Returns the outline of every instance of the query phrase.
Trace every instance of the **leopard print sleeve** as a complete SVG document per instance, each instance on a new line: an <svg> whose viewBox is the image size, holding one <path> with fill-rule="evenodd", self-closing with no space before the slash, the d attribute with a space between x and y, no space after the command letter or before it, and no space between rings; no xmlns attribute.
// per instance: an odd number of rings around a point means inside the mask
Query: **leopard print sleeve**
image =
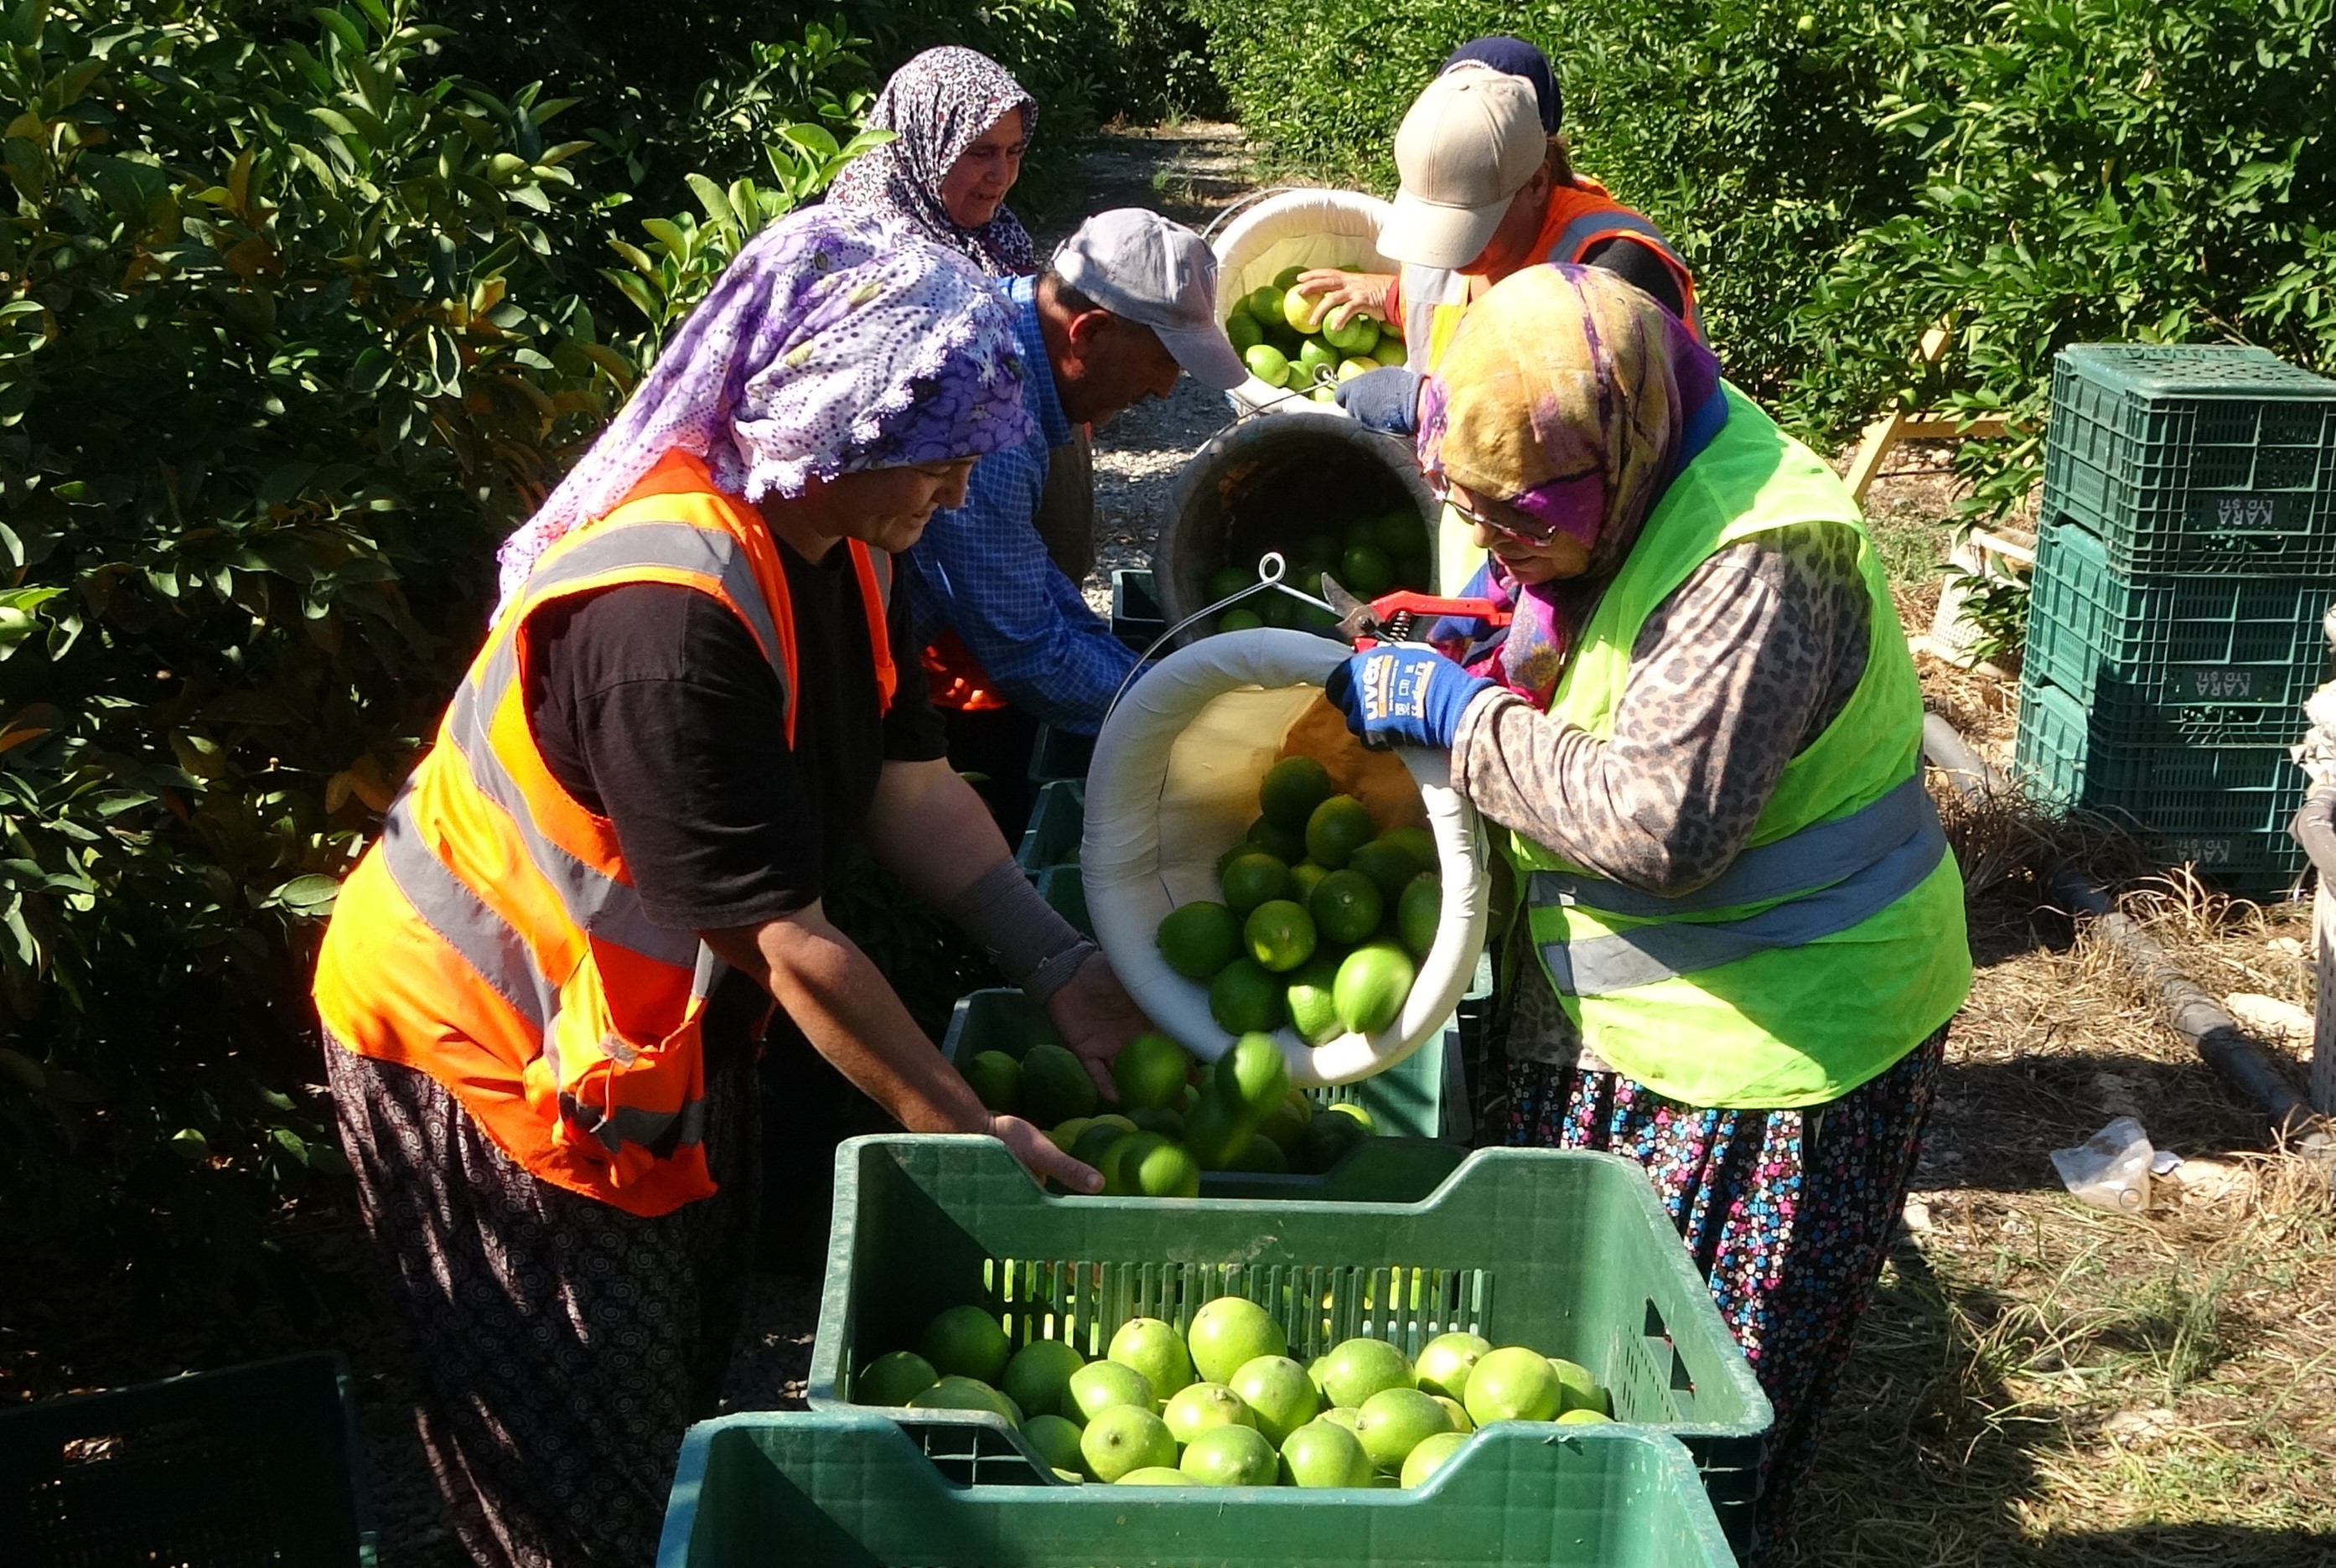
<svg viewBox="0 0 2336 1568"><path fill-rule="evenodd" d="M1455 783L1488 817L1611 879L1659 896L1683 896L1718 878L1743 850L1786 765L1841 713L1864 671L1869 616L1853 533L1829 523L1812 523L1772 531L1713 555L1648 618L1635 645L1612 738L1605 742L1514 698L1476 705L1454 745Z"/></svg>

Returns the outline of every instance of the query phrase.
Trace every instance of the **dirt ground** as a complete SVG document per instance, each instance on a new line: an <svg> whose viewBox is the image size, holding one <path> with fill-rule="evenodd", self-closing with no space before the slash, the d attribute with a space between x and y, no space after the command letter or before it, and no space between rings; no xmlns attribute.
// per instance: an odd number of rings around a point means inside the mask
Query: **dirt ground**
<svg viewBox="0 0 2336 1568"><path fill-rule="evenodd" d="M2273 1147L2260 1117L2231 1098L2119 963L2051 908L2020 860L2033 823L1960 818L1952 825L1975 888L1970 913L1979 978L1957 1029L1901 1240L1841 1386L1793 1556L1823 1568L2043 1564L2054 1568L2330 1568L2336 1563L2336 1217L2323 1174ZM252 1354L320 1340L338 1344L355 1364L386 1568L456 1568L411 1427L413 1390L346 1266L307 1320L251 1325ZM2312 1006L2311 930L2302 906L2234 904L2178 881L2142 885L2125 899L2203 987ZM1169 482L1187 455L1228 417L1223 402L1186 381L1171 399L1132 411L1096 436L1100 564L1086 590L1101 609L1113 566L1144 564ZM1142 202L1202 225L1248 189L1237 131L1189 125L1105 137L1087 160L1086 209ZM1926 623L1955 492L1938 449L1906 452L1868 502L1913 628ZM821 1281L801 1271L757 1276L725 1407L779 1408L800 1401ZM2128 1114L2185 1163L2136 1216L2096 1213L2060 1191L2049 1155ZM120 1344L105 1303L82 1322L53 1321L18 1389L102 1386L219 1360L215 1346ZM2003 684L1925 660L1927 696L1981 747L2003 755L2015 717ZM2282 1037L2265 1041L2300 1083L2304 1046ZM346 1251L347 1239L326 1237L315 1252Z"/></svg>

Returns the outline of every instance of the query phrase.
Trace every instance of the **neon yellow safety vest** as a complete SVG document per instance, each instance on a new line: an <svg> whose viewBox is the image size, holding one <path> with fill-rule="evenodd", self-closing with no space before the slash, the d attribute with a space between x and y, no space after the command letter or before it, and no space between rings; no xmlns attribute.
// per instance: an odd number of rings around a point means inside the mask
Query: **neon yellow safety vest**
<svg viewBox="0 0 2336 1568"><path fill-rule="evenodd" d="M1743 852L1714 883L1681 898L1656 898L1601 877L1513 833L1509 843L1543 969L1590 1048L1619 1072L1679 1102L1703 1107L1784 1108L1820 1105L1875 1077L1954 1015L1972 979L1960 876L1921 778L1921 695L1906 640L1855 504L1832 471L1730 385L1727 424L1666 491L1618 576L1601 599L1551 703L1551 712L1603 740L1611 738L1639 631L1654 609L1717 551L1768 530L1829 521L1854 532L1870 607L1865 671L1843 712L1786 768Z"/></svg>

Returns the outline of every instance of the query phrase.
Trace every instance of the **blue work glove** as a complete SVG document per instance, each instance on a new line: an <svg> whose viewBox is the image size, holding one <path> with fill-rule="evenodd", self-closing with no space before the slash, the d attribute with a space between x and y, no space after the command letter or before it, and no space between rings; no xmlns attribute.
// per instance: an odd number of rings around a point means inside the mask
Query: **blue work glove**
<svg viewBox="0 0 2336 1568"><path fill-rule="evenodd" d="M1416 433L1416 412L1421 376L1401 366L1383 366L1337 384L1336 402L1367 427L1404 436Z"/></svg>
<svg viewBox="0 0 2336 1568"><path fill-rule="evenodd" d="M1349 729L1371 747L1381 750L1396 743L1449 750L1469 704L1478 694L1495 687L1495 682L1471 675L1455 663L1429 649L1410 645L1390 645L1356 653L1333 672L1324 685L1326 696L1345 712Z"/></svg>

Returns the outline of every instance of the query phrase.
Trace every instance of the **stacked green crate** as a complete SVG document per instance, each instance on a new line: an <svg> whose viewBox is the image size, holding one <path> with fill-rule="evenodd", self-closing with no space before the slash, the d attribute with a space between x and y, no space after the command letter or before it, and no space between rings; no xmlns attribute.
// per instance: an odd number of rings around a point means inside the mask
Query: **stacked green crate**
<svg viewBox="0 0 2336 1568"><path fill-rule="evenodd" d="M2307 782L2287 755L2306 726L2300 705L2326 675L2328 647L2321 623L2336 598L2336 385L2253 348L2091 345L2070 347L2056 358L2038 552L2020 693L2019 765L2032 790L2048 802L2095 813L2131 826L2168 862L2187 862L2234 891L2273 891L2300 872L2304 857L2284 831Z"/></svg>

